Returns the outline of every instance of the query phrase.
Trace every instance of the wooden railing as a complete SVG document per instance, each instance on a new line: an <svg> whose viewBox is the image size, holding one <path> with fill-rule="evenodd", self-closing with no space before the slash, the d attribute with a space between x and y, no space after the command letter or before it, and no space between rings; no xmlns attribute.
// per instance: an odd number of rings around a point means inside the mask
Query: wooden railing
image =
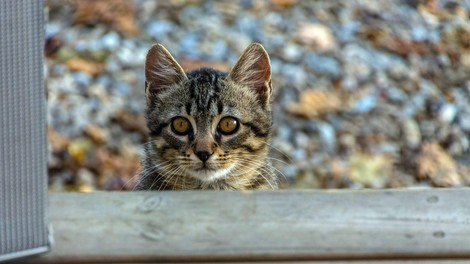
<svg viewBox="0 0 470 264"><path fill-rule="evenodd" d="M239 192L207 192L187 191L183 192L71 193L50 193L50 218L53 227L55 243L50 253L24 260L33 263L71 263L94 262L118 263L122 262L193 261L243 261L350 260L386 263L410 259L414 262L449 259L453 262L470 257L470 189L420 189L422 190L304 191Z"/></svg>

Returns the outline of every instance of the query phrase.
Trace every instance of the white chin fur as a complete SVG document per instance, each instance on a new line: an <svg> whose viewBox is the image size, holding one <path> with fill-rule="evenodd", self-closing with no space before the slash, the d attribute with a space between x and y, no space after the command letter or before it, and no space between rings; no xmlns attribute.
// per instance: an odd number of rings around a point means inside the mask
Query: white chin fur
<svg viewBox="0 0 470 264"><path fill-rule="evenodd" d="M198 179L204 182L212 182L217 180L223 178L230 173L233 167L217 170L191 171L188 173L193 177Z"/></svg>

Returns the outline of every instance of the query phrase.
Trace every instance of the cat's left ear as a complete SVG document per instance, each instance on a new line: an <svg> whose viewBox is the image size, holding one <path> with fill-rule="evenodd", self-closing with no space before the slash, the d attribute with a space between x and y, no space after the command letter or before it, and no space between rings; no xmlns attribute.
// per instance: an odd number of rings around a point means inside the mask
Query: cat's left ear
<svg viewBox="0 0 470 264"><path fill-rule="evenodd" d="M257 43L253 43L247 47L231 71L228 76L229 79L241 85L252 89L256 92L261 103L265 106L269 103L270 96L272 92L271 77L271 69L269 55L261 44Z"/></svg>
<svg viewBox="0 0 470 264"><path fill-rule="evenodd" d="M185 72L172 56L168 50L162 44L156 44L148 51L145 64L145 70L146 84L145 91L147 99L147 103L151 103L158 94L164 90L169 88L188 78L185 73Z"/></svg>

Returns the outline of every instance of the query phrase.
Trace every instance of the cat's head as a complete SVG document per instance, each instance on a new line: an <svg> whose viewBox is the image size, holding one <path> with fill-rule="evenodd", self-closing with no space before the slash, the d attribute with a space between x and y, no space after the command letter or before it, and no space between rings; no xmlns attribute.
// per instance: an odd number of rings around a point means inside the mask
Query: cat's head
<svg viewBox="0 0 470 264"><path fill-rule="evenodd" d="M186 175L209 183L226 177L235 176L259 169L267 156L268 149L267 144L270 134L272 121L270 105L271 85L271 72L269 56L261 44L254 43L247 48L229 73L225 73L206 68L186 73L171 55L166 48L159 44L154 45L148 52L145 65L147 112L147 121L154 150L152 157L154 166L159 166L163 173L169 175Z"/></svg>

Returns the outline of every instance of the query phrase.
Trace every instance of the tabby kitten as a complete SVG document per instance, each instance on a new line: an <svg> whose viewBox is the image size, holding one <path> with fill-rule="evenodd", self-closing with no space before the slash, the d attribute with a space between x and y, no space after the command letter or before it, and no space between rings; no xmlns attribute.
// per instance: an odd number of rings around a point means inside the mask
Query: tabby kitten
<svg viewBox="0 0 470 264"><path fill-rule="evenodd" d="M277 189L277 178L268 158L268 144L272 122L270 102L271 88L271 73L269 57L262 45L253 42L244 52L230 72L226 73L207 68L185 73L166 48L159 44L154 45L147 54L145 67L147 108L146 117L151 140L145 145L145 154L137 190L184 190L201 189L224 190L250 190Z"/></svg>

